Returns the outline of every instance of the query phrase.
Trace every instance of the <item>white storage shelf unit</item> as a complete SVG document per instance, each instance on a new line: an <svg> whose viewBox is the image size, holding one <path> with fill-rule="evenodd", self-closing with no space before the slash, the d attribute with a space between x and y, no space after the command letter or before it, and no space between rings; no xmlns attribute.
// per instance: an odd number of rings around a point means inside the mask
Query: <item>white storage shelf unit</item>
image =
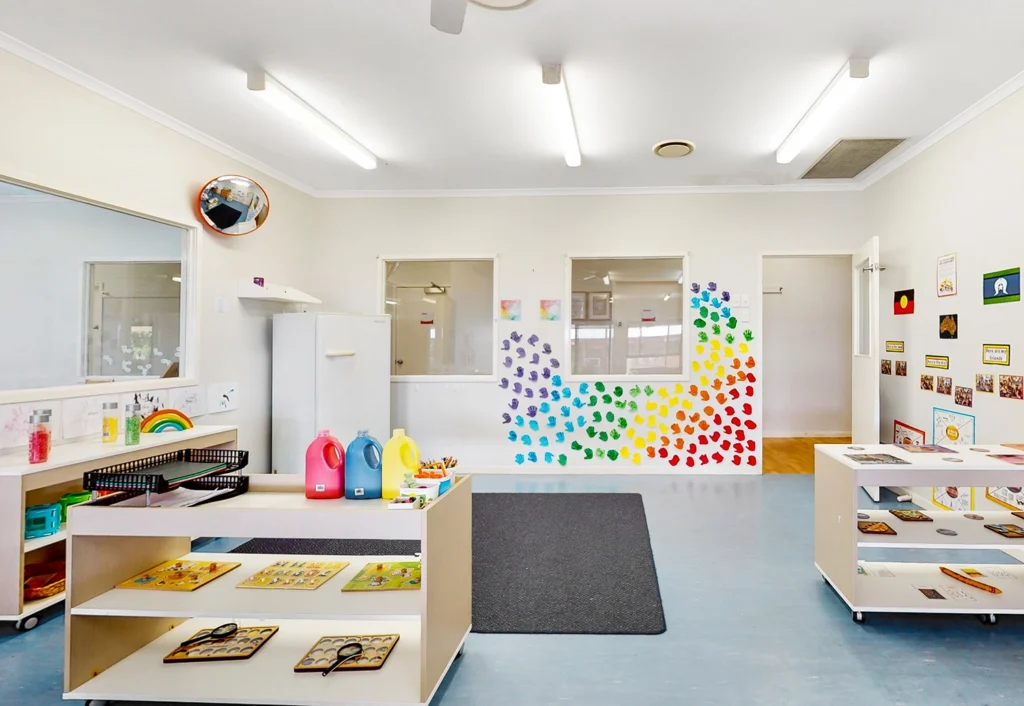
<svg viewBox="0 0 1024 706"><path fill-rule="evenodd" d="M310 706L345 704L428 704L465 642L471 622L471 481L461 475L446 494L421 511L388 511L385 501L307 500L297 476L251 476L248 494L195 508L106 508L85 505L73 508L69 518L69 574L64 682L66 699L121 701L163 701ZM318 560L350 562L341 574L314 591L267 590L236 588L243 579L283 557L279 555L189 554L189 535L228 537L392 539L421 541L422 582L420 590L342 593L341 589L367 562L414 559L410 557L318 556ZM319 637L330 635L364 635L386 633L402 636L380 671L338 673L328 678L292 672L295 665ZM211 664L162 664L162 658L193 632L224 623L279 625L279 632L249 660ZM191 593L117 589L116 584L162 562L182 557L241 562L242 566Z"/></svg>
<svg viewBox="0 0 1024 706"><path fill-rule="evenodd" d="M237 440L237 427L204 425L185 431L143 435L139 446L126 447L122 444L104 444L99 439L54 446L49 461L43 464L28 464L22 453L0 455L0 621L13 621L18 627L31 627L35 614L63 600L64 594L35 601L24 601L22 585L25 564L61 559L65 553L66 526L54 535L24 540L24 518L27 507L56 502L63 494L82 489L82 476L89 471L161 453L190 448L235 448Z"/></svg>
<svg viewBox="0 0 1024 706"><path fill-rule="evenodd" d="M919 486L1024 486L1024 468L991 458L989 454L1014 454L1020 452L996 445L986 445L987 453L976 452L959 445L952 454L909 453L897 445L852 446L844 445L815 445L815 566L851 610L858 623L870 612L975 614L992 623L998 614L1024 614L1024 565L943 563L859 562L859 548L1016 550L1024 548L1024 539L1009 539L983 527L987 524L1024 524L1023 520L1006 511L978 511L984 520L969 519L966 513L932 509L924 511L933 522L904 522L886 510L858 509L862 486L904 487ZM981 572L979 580L1004 591L998 595L968 586L941 573L940 565L955 570L969 567ZM870 520L887 522L897 535L863 534L857 529L858 512L867 514ZM861 464L849 458L849 454L881 454L902 458L907 464ZM918 587L935 587L944 598L928 598ZM935 531L942 528L956 531L953 537Z"/></svg>

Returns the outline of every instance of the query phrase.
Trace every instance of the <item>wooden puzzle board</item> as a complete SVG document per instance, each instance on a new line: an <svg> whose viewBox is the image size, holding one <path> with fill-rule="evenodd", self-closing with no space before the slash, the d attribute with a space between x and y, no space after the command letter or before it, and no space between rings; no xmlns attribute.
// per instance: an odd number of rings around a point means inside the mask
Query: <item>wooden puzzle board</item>
<svg viewBox="0 0 1024 706"><path fill-rule="evenodd" d="M337 667L335 672L351 671L376 670L381 668L399 640L399 634L387 635L341 636L327 636L320 638L295 666L294 671L300 673L309 672L322 673L337 657L337 650L346 644L352 642L359 642L363 648L363 655Z"/></svg>
<svg viewBox="0 0 1024 706"><path fill-rule="evenodd" d="M240 627L235 635L229 638L209 641L177 648L163 658L163 663L203 662L208 661L245 660L251 657L272 637L278 632L278 626L259 626L257 627ZM197 631L190 639L210 633L210 629Z"/></svg>
<svg viewBox="0 0 1024 706"><path fill-rule="evenodd" d="M349 565L348 562L304 561L281 560L274 563L239 583L238 588L280 589L287 590L315 590L331 579Z"/></svg>
<svg viewBox="0 0 1024 706"><path fill-rule="evenodd" d="M173 560L161 564L123 582L117 584L116 588L170 591L193 591L240 566L240 563L226 562L211 562L180 560Z"/></svg>
<svg viewBox="0 0 1024 706"><path fill-rule="evenodd" d="M341 591L357 591L417 590L421 587L421 567L420 562L385 562L381 563L373 562L365 566Z"/></svg>

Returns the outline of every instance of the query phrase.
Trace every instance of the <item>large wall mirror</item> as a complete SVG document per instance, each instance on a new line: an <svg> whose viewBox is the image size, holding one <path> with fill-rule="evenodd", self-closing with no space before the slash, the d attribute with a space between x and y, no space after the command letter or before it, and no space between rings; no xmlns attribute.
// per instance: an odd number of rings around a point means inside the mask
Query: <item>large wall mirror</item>
<svg viewBox="0 0 1024 706"><path fill-rule="evenodd" d="M185 364L186 292L182 279L189 233L187 229L6 182L0 181L0 293L5 304L0 308L0 331L5 332L0 347L0 391L182 376Z"/></svg>

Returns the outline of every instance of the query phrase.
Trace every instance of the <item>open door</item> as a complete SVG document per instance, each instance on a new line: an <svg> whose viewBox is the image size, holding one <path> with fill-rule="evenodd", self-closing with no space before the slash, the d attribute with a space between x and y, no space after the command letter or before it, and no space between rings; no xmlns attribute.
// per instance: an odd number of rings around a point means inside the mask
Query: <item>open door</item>
<svg viewBox="0 0 1024 706"><path fill-rule="evenodd" d="M853 352L852 375L852 442L857 445L879 444L880 412L879 289L879 240L877 236L872 238L853 256ZM877 503L880 499L880 489L876 487L864 487L865 492Z"/></svg>

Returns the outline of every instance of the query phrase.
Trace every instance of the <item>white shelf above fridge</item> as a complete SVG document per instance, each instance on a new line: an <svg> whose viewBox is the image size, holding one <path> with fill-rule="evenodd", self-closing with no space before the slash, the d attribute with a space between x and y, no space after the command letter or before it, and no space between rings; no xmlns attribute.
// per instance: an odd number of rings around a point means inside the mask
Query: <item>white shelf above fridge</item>
<svg viewBox="0 0 1024 706"><path fill-rule="evenodd" d="M322 301L294 287L265 281L260 285L255 283L253 278L240 278L238 285L238 299L251 299L275 302L305 304L321 304Z"/></svg>

